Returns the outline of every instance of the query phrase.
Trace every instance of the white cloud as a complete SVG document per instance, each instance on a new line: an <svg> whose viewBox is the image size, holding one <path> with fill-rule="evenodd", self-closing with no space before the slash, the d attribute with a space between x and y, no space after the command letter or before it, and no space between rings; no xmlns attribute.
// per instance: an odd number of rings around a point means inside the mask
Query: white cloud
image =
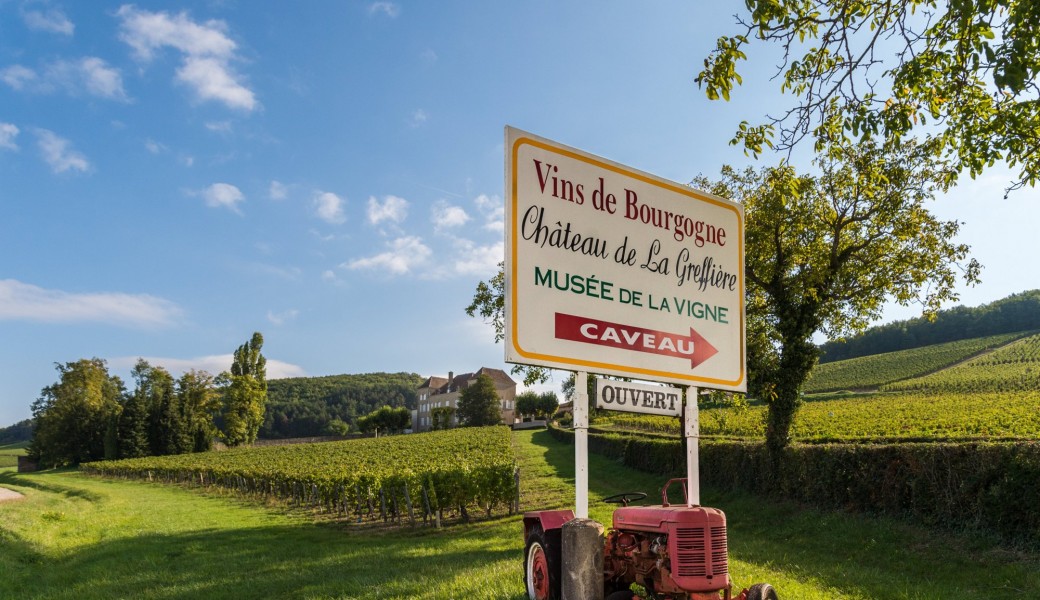
<svg viewBox="0 0 1040 600"><path fill-rule="evenodd" d="M504 202L497 196L489 196L481 194L473 201L478 209L485 217L485 229L499 233L504 232Z"/></svg>
<svg viewBox="0 0 1040 600"><path fill-rule="evenodd" d="M273 200L285 200L288 196L288 186L276 180L272 180L269 187L269 197Z"/></svg>
<svg viewBox="0 0 1040 600"><path fill-rule="evenodd" d="M250 111L255 107L256 101L253 92L240 84L222 61L214 58L194 57L188 57L183 65L177 72L178 79L194 88L201 100L215 100L220 101L232 108L238 108Z"/></svg>
<svg viewBox="0 0 1040 600"><path fill-rule="evenodd" d="M145 294L132 294L105 292L99 293L71 293L58 290L50 290L11 279L0 280L0 320L22 320L55 323L99 322L122 326L149 328L170 326L178 320L182 311L173 303L164 299Z"/></svg>
<svg viewBox="0 0 1040 600"><path fill-rule="evenodd" d="M37 143L43 158L50 166L54 173L61 173L71 170L85 172L90 168L90 163L83 154L71 149L71 143L67 140L46 129L36 129Z"/></svg>
<svg viewBox="0 0 1040 600"><path fill-rule="evenodd" d="M166 148L164 145L151 139L146 139L144 144L147 151L153 154L158 154L164 151Z"/></svg>
<svg viewBox="0 0 1040 600"><path fill-rule="evenodd" d="M20 91L28 88L34 85L38 80L36 72L22 65L13 65L0 71L0 79L9 86L14 89Z"/></svg>
<svg viewBox="0 0 1040 600"><path fill-rule="evenodd" d="M370 4L368 8L369 15L372 15L378 13L382 13L391 18L396 18L400 13L400 8L396 3L387 1L378 1Z"/></svg>
<svg viewBox="0 0 1040 600"><path fill-rule="evenodd" d="M421 109L416 109L412 114L410 120L410 125L413 127L419 127L426 123L429 118L428 114L425 110Z"/></svg>
<svg viewBox="0 0 1040 600"><path fill-rule="evenodd" d="M290 309L279 313L269 310L267 313L267 317L268 321L277 326L280 326L289 321L293 320L298 316L299 312L297 309Z"/></svg>
<svg viewBox="0 0 1040 600"><path fill-rule="evenodd" d="M0 122L0 149L17 150L18 148L15 139L20 131L18 127L13 124Z"/></svg>
<svg viewBox="0 0 1040 600"><path fill-rule="evenodd" d="M201 101L218 101L229 107L249 111L255 109L258 104L254 94L230 66L231 61L237 59L237 44L228 36L226 23L219 20L209 20L201 24L191 20L185 11L172 16L169 12L152 12L138 9L132 5L124 5L115 13L122 20L120 38L132 47L138 59L146 62L153 59L157 51L169 47L183 53L183 65L176 71L177 79L192 88Z"/></svg>
<svg viewBox="0 0 1040 600"><path fill-rule="evenodd" d="M314 198L315 211L318 217L331 224L342 224L347 220L344 211L344 200L335 194L330 192L318 192Z"/></svg>
<svg viewBox="0 0 1040 600"><path fill-rule="evenodd" d="M368 219L371 224L376 225L384 221L390 221L394 223L399 223L406 218L408 210L408 203L405 199L391 195L384 196L384 200L381 204L375 196L369 198L367 212Z"/></svg>
<svg viewBox="0 0 1040 600"><path fill-rule="evenodd" d="M219 133L230 133L232 129L232 125L230 121L225 120L223 121L218 121L206 122L205 126L208 130Z"/></svg>
<svg viewBox="0 0 1040 600"><path fill-rule="evenodd" d="M43 65L41 73L22 65L12 65L0 71L0 79L14 90L45 94L63 90L74 97L84 93L102 98L127 101L120 71L110 66L101 58L88 56L75 60L57 60Z"/></svg>
<svg viewBox="0 0 1040 600"><path fill-rule="evenodd" d="M470 217L462 207L451 205L442 199L433 204L431 208L431 220L436 229L440 230L457 227L464 225L470 220Z"/></svg>
<svg viewBox="0 0 1040 600"><path fill-rule="evenodd" d="M436 52L432 49L425 49L420 55L420 59L424 62L431 64L437 62L438 58L439 58Z"/></svg>
<svg viewBox="0 0 1040 600"><path fill-rule="evenodd" d="M214 183L202 191L201 194L205 201L207 206L215 208L222 207L227 208L239 214L242 214L237 205L245 200L245 196L236 186L225 183Z"/></svg>
<svg viewBox="0 0 1040 600"><path fill-rule="evenodd" d="M357 259L344 263L344 267L353 270L384 270L395 275L402 275L424 265L428 260L432 253L431 249L424 244L420 238L411 236L394 239L390 244L390 250L371 257Z"/></svg>
<svg viewBox="0 0 1040 600"><path fill-rule="evenodd" d="M212 355L186 359L165 357L118 357L108 360L108 364L114 369L131 369L139 359L143 359L153 366L161 366L176 377L192 369L204 371L214 375L231 369L234 359L233 353L221 355ZM290 377L301 377L306 376L305 370L297 365L275 359L267 358L266 369L268 379L278 379Z"/></svg>
<svg viewBox="0 0 1040 600"><path fill-rule="evenodd" d="M73 64L72 69L73 77L81 78L84 85L89 93L101 97L117 99L124 99L126 95L123 86L120 72L116 69L109 67L105 61L96 57L86 57Z"/></svg>
<svg viewBox="0 0 1040 600"><path fill-rule="evenodd" d="M485 246L479 246L468 240L460 239L455 242L459 256L454 263L454 272L461 275L469 275L490 276L498 272L498 265L504 258L504 242L498 242Z"/></svg>
<svg viewBox="0 0 1040 600"><path fill-rule="evenodd" d="M75 26L61 10L57 9L50 9L45 12L35 10L23 12L22 16L24 21L28 28L32 30L67 35L73 35Z"/></svg>

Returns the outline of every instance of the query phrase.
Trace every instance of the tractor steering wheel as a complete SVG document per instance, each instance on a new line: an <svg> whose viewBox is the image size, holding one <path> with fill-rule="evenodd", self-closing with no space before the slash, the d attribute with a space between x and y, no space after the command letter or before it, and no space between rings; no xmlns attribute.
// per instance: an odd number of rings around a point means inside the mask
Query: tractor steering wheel
<svg viewBox="0 0 1040 600"><path fill-rule="evenodd" d="M626 492L609 496L602 499L603 502L620 504L623 506L628 506L630 502L637 502L646 498L647 494L643 492Z"/></svg>

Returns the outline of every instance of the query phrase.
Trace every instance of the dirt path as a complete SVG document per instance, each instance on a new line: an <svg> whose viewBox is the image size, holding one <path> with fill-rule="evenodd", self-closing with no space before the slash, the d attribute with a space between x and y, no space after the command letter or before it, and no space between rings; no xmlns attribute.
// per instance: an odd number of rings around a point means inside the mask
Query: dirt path
<svg viewBox="0 0 1040 600"><path fill-rule="evenodd" d="M5 488L0 487L0 502L11 500L15 500L20 499L24 497L21 493Z"/></svg>

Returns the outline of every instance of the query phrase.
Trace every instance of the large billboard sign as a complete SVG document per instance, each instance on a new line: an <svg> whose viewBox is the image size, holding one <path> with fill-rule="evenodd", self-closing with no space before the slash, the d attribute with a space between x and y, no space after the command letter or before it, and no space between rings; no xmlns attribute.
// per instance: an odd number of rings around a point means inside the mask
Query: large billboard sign
<svg viewBox="0 0 1040 600"><path fill-rule="evenodd" d="M506 128L506 188L505 337L506 361L737 391L746 390L743 245L744 225L742 205L512 128Z"/></svg>

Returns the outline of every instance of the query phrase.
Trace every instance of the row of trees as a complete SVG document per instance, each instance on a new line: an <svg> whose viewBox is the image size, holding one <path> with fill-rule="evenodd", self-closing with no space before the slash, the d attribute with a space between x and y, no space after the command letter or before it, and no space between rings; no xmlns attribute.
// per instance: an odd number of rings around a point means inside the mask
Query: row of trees
<svg viewBox="0 0 1040 600"><path fill-rule="evenodd" d="M558 399L555 392L548 391L541 394L531 391L526 391L516 396L515 403L515 408L517 413L524 416L528 416L538 419L547 419L552 417L557 411L559 407Z"/></svg>
<svg viewBox="0 0 1040 600"><path fill-rule="evenodd" d="M263 343L262 334L256 333L235 352L231 370L215 377L205 371L191 370L176 379L164 368L139 360L131 372L136 387L128 392L120 378L110 374L104 359L94 358L56 365L60 381L44 388L32 407L35 425L28 455L44 467L71 465L93 460L187 453L208 450L218 437L231 446L254 442L263 417L266 398L266 362L260 351Z"/></svg>
<svg viewBox="0 0 1040 600"><path fill-rule="evenodd" d="M932 319L920 318L898 321L868 329L861 334L844 341L830 341L821 346L821 362L829 362L968 339L1040 329L1040 290L1031 290L977 307L960 306L938 312Z"/></svg>

